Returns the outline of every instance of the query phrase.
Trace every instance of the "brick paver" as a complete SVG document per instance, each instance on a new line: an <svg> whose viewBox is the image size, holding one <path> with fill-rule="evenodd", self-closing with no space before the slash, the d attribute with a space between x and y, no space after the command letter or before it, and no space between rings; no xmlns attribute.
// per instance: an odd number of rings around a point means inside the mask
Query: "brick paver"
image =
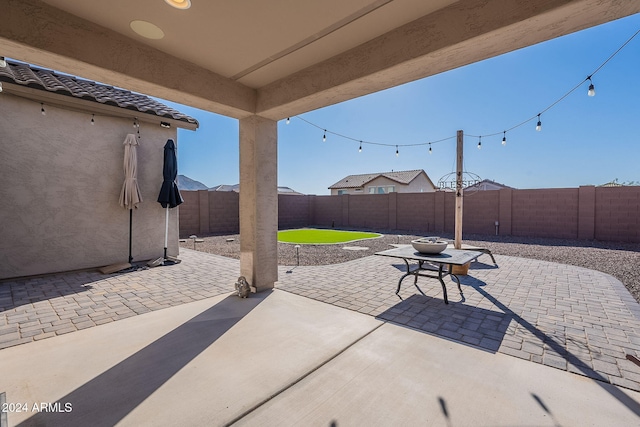
<svg viewBox="0 0 640 427"><path fill-rule="evenodd" d="M393 293L405 268L403 262L372 256L336 265L313 267L297 267L287 274L284 267L280 269L278 288L363 313L462 343L498 352L640 391L640 367L626 359L627 353L640 358L640 306L619 281L607 274L583 268L535 260L495 255L500 268L484 263L486 256L473 264L468 276L460 276L464 298L460 295L452 278L446 278L450 304L443 304L441 287L437 279L419 278L417 283L427 296L422 296L413 285L413 276L402 281L401 300Z"/></svg>
<svg viewBox="0 0 640 427"><path fill-rule="evenodd" d="M74 272L0 282L0 349L104 324L147 312L232 292L239 272L239 262L233 259L182 249L179 264L106 275L95 272Z"/></svg>
<svg viewBox="0 0 640 427"><path fill-rule="evenodd" d="M436 279L419 278L418 284L427 296L419 295L410 276L402 283L401 300L393 293L405 267L403 261L371 256L340 264L313 267L279 268L279 289L362 313L461 343L504 354L640 391L640 367L625 358L630 354L640 359L640 306L619 281L609 275L588 269L534 260L495 255L500 268L480 262L473 263L468 276L460 276L464 297L460 296L452 278L446 278L450 304L443 304L441 286ZM152 311L232 292L239 272L239 260L181 249L182 264L108 275L93 272L75 272L0 282L0 349L73 332Z"/></svg>

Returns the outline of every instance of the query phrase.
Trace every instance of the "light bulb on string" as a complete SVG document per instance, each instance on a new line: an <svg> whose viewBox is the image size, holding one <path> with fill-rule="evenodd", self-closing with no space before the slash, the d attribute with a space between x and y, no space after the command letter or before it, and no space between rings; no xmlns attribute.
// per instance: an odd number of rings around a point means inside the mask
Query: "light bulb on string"
<svg viewBox="0 0 640 427"><path fill-rule="evenodd" d="M287 117L286 122L287 126L290 122L290 118L288 117Z"/></svg>
<svg viewBox="0 0 640 427"><path fill-rule="evenodd" d="M5 58L0 56L0 68L3 68L7 66L7 64Z"/></svg>
<svg viewBox="0 0 640 427"><path fill-rule="evenodd" d="M429 143L429 154L432 154L432 150L431 143Z"/></svg>
<svg viewBox="0 0 640 427"><path fill-rule="evenodd" d="M41 113L44 117L46 115L46 111L45 110L44 105L45 104L41 103Z"/></svg>
<svg viewBox="0 0 640 427"><path fill-rule="evenodd" d="M92 114L92 115L91 122L90 120L91 125L95 125L95 114Z"/></svg>
<svg viewBox="0 0 640 427"><path fill-rule="evenodd" d="M595 91L595 87L591 79L591 77L590 75L587 79L589 80L590 84L588 88L588 96L592 97L595 96L596 92Z"/></svg>
<svg viewBox="0 0 640 427"><path fill-rule="evenodd" d="M503 135L502 144L503 146L506 145L506 131L503 131Z"/></svg>
<svg viewBox="0 0 640 427"><path fill-rule="evenodd" d="M542 127L542 122L541 124L540 115L542 114L538 114L538 119L537 124L535 129L537 130L535 131L541 131Z"/></svg>
<svg viewBox="0 0 640 427"><path fill-rule="evenodd" d="M325 142L326 140L326 130L324 130L323 137L322 141Z"/></svg>
<svg viewBox="0 0 640 427"><path fill-rule="evenodd" d="M1 93L3 89L2 85L2 82L0 82L0 91Z"/></svg>
<svg viewBox="0 0 640 427"><path fill-rule="evenodd" d="M396 150L395 154L397 158L399 155L398 145L396 145Z"/></svg>
<svg viewBox="0 0 640 427"><path fill-rule="evenodd" d="M358 153L362 152L362 141L360 141L360 144L358 152L360 152Z"/></svg>
<svg viewBox="0 0 640 427"><path fill-rule="evenodd" d="M477 147L479 150L482 148L481 143L481 136L479 136L479 141Z"/></svg>

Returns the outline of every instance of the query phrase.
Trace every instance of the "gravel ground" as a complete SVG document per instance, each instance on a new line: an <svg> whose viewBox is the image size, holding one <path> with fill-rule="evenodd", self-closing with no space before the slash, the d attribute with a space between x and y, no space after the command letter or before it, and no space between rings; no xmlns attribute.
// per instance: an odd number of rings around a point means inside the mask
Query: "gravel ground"
<svg viewBox="0 0 640 427"><path fill-rule="evenodd" d="M539 238L527 238L503 236L469 235L465 234L464 243L488 248L495 254L536 259L584 267L608 273L624 283L636 300L640 302L640 244ZM299 265L322 265L339 263L371 255L376 252L391 248L391 244L408 244L411 240L423 236L391 234L383 234L380 238L363 240L343 244L319 245L302 245L299 249ZM240 255L240 236L236 235L198 237L205 241L196 244L196 250L238 259ZM278 265L296 266L296 249L294 244L278 243ZM193 241L180 242L181 247L193 249ZM367 250L348 250L343 247L361 247ZM451 235L442 234L442 238L453 239Z"/></svg>

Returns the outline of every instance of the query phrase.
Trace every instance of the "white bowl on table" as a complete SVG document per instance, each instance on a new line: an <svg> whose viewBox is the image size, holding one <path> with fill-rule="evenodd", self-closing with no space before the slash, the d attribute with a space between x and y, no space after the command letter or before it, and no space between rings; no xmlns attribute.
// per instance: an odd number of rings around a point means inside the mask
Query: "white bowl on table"
<svg viewBox="0 0 640 427"><path fill-rule="evenodd" d="M438 254L442 252L448 246L448 241L441 240L437 237L427 237L410 241L412 245L418 252L425 254Z"/></svg>

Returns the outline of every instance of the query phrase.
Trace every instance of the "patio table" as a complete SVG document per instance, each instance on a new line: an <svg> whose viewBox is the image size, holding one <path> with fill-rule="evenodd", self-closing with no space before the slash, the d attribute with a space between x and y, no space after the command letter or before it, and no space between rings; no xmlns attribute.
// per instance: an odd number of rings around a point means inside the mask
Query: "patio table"
<svg viewBox="0 0 640 427"><path fill-rule="evenodd" d="M447 290L443 278L449 275L453 277L457 283L461 295L463 295L459 278L452 271L454 265L461 266L474 260L481 256L483 252L467 250L460 250L448 248L438 254L426 254L418 252L410 245L403 245L395 248L375 253L375 255L402 259L405 263L407 269L405 274L399 280L396 294L402 299L399 294L402 281L410 275L414 275L414 285L422 295L426 296L417 284L418 276L424 277L437 278L442 286L444 299L444 303L448 304ZM437 272L437 275L423 273L426 271ZM410 262L417 261L417 267L412 269L411 267L416 265ZM446 271L443 266L447 266ZM437 266L437 270L433 269Z"/></svg>

